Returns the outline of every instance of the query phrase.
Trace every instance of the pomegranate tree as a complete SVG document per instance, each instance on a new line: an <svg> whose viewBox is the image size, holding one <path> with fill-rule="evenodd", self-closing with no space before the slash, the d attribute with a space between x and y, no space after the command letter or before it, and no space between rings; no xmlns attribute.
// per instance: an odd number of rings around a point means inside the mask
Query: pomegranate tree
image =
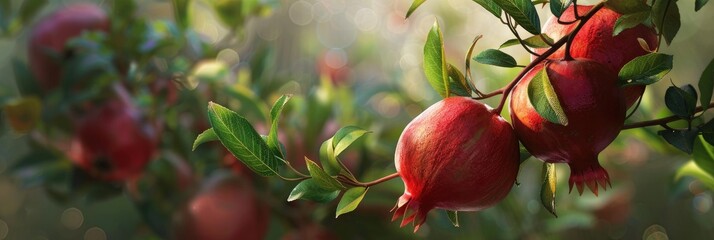
<svg viewBox="0 0 714 240"><path fill-rule="evenodd" d="M605 66L595 61L583 59L547 61L538 65L528 72L512 91L510 106L513 126L518 137L529 152L543 161L551 163L567 163L572 171L569 180L570 190L575 184L582 195L583 185L587 185L593 193L597 194L599 185L605 188L609 181L608 173L599 164L597 155L614 140L623 126L626 112L622 91L617 84L617 75ZM547 75L564 113L568 120L567 124L562 125L548 121L539 114L529 100L529 85L543 68Z"/></svg>
<svg viewBox="0 0 714 240"><path fill-rule="evenodd" d="M72 50L66 48L67 42L71 39L79 36L86 31L101 31L108 32L110 27L110 21L103 9L96 5L88 3L77 3L66 6L39 20L30 33L28 49L29 66L34 74L41 87L46 90L53 89L59 85L62 75L62 62L64 58L71 57Z"/></svg>
<svg viewBox="0 0 714 240"><path fill-rule="evenodd" d="M507 195L515 181L518 170L519 160L518 142L511 126L488 106L466 97L450 97L432 105L409 123L400 136L395 153L395 166L405 185L405 193L399 198L393 220L402 217L402 226L414 221L416 231L423 224L429 211L435 208L457 211L476 211L487 208L497 203Z"/></svg>

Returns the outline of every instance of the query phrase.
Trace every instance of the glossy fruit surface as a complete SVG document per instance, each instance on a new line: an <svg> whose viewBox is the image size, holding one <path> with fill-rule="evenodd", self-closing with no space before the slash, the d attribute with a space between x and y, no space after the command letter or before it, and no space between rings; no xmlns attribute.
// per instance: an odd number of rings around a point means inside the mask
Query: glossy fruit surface
<svg viewBox="0 0 714 240"><path fill-rule="evenodd" d="M606 66L616 73L628 62L636 57L649 53L641 47L638 38L645 39L650 50L657 47L657 36L654 29L641 24L626 30L613 37L613 29L617 20L622 15L607 8L602 8L588 21L578 33L573 41L571 48L571 56L575 58L590 58ZM544 25L542 32L557 41L575 29L577 24L560 24L555 16L551 16ZM628 107L632 106L643 93L645 86L631 86L624 89L625 100ZM561 15L561 21L567 22L575 20L574 8L571 4ZM551 55L549 59L562 59L565 55L565 47L563 46ZM592 6L577 5L578 14L582 16L590 10ZM539 55L548 49L534 49Z"/></svg>
<svg viewBox="0 0 714 240"><path fill-rule="evenodd" d="M71 50L66 49L65 46L70 39L80 36L84 31L109 31L110 27L110 21L104 10L96 5L88 3L79 3L66 6L41 19L32 29L30 33L28 48L29 66L42 88L48 90L55 88L59 85L62 75L61 66L61 62L71 55Z"/></svg>
<svg viewBox="0 0 714 240"><path fill-rule="evenodd" d="M494 205L506 196L514 183L518 171L519 159L518 141L512 128L503 118L492 112L491 108L470 98L464 97L450 97L432 105L409 123L400 136L395 153L395 166L405 184L405 193L399 198L393 220L402 217L402 226L414 220L416 231L425 220L427 213L434 208L463 211L477 211Z"/></svg>
<svg viewBox="0 0 714 240"><path fill-rule="evenodd" d="M626 111L621 91L617 84L617 76L605 66L594 61L585 59L576 59L571 61L548 61L533 68L516 86L511 94L510 108L513 126L519 139L530 153L541 160L551 163L566 163L570 166L571 172L569 183L572 191L572 186L576 185L581 194L584 183L597 195L598 183L604 188L609 181L607 173L599 164L597 155L615 139L623 125ZM561 107L568 120L568 124L564 126L550 122L539 115L531 104L528 95L528 85L531 81L544 66Z"/></svg>

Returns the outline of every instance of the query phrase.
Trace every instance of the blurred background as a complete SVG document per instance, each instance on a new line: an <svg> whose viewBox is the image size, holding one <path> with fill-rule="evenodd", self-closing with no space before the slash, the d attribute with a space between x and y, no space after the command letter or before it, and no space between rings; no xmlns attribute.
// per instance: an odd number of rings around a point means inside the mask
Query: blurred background
<svg viewBox="0 0 714 240"><path fill-rule="evenodd" d="M568 167L558 166L557 218L546 211L539 201L541 162L532 158L522 163L518 183L504 201L485 211L460 213L460 227L454 228L444 211L433 211L420 231L413 234L410 227L400 229L389 211L403 192L403 183L396 179L371 188L356 211L333 218L337 201L322 204L301 200L287 203L286 199L295 183L255 175L229 155L219 143L204 144L191 152L193 139L208 127L205 108L210 100L221 104L246 117L260 134L268 134L270 105L283 94L294 94L280 120L280 140L286 147L289 162L305 173L304 155L316 161L320 146L342 126L357 126L372 131L341 155L341 159L360 180L369 181L394 172L393 153L400 132L413 117L441 98L426 82L422 67L423 47L428 31L437 19L444 34L447 61L462 69L465 55L475 36L482 35L475 52L496 47L513 36L501 22L471 0L428 1L407 20L403 19L411 1L352 0L204 0L182 1L136 0L132 11L116 10L122 1L85 1L51 0L25 20L12 22L0 40L0 91L3 101L20 98L27 73L33 26L56 10L79 2L96 4L109 13L113 25L106 35L85 34L77 44L92 50L89 59L125 59L110 75L94 69L84 76L93 91L85 96L81 89L39 94L43 112L33 131L23 132L13 129L6 109L0 122L0 239L159 239L192 236L181 231L228 231L242 228L242 235L278 239L707 239L714 235L712 189L694 178L685 177L675 181L675 173L690 159L658 137L656 128L625 130L599 157L611 176L612 188L599 195L567 193ZM105 179L73 158L71 143L81 127L71 123L78 113L89 112L115 96L132 103L150 128L155 129L150 161L139 175L117 181ZM696 84L707 63L714 57L714 28L706 26L714 20L714 7L710 4L695 14L693 1L679 1L683 27L671 45L661 51L675 55L674 68L661 82L648 87L640 108L629 120L636 121L671 115L663 104L664 91L669 85ZM473 79L480 90L494 90L508 83L520 70L473 64ZM220 200L200 200L215 193L245 208L222 220L215 216L199 216L193 210ZM525 65L529 60L528 53L518 47L503 49ZM24 1L12 0L10 14L2 12L2 18L18 13ZM547 8L538 7L541 22L551 15ZM127 82L117 92L114 79ZM492 106L499 104L497 97L484 101ZM185 2L184 12L177 10L176 2Z"/></svg>

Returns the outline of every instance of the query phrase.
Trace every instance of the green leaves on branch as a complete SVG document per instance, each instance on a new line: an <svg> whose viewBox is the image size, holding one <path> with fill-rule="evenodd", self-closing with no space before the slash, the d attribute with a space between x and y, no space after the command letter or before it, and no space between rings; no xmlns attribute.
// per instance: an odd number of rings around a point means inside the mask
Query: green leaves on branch
<svg viewBox="0 0 714 240"><path fill-rule="evenodd" d="M710 144L705 144L704 136L696 138L694 143L693 160L689 161L678 170L675 177L675 180L679 180L684 176L690 176L695 178L702 182L710 189L714 190L714 148Z"/></svg>
<svg viewBox="0 0 714 240"><path fill-rule="evenodd" d="M523 39L523 42L526 46L534 48L547 48L551 46L554 42L552 38L551 38L545 34L538 34L525 39ZM500 49L511 46L520 44L518 39L510 39L502 44L499 48Z"/></svg>
<svg viewBox="0 0 714 240"><path fill-rule="evenodd" d="M332 190L324 188L320 185L313 179L308 179L299 183L291 192L287 200L289 202L299 199L311 200L320 203L325 203L334 200L339 194L340 190Z"/></svg>
<svg viewBox="0 0 714 240"><path fill-rule="evenodd" d="M215 141L219 140L213 129L214 128L209 128L197 136L197 137L194 141L192 148L192 151L196 151L194 150L200 145L207 142Z"/></svg>
<svg viewBox="0 0 714 240"><path fill-rule="evenodd" d="M516 60L511 56L499 50L493 49L488 49L478 54L478 55L473 58L474 61L484 64L510 68L518 66Z"/></svg>
<svg viewBox="0 0 714 240"><path fill-rule="evenodd" d="M637 57L625 64L618 74L620 86L641 85L647 85L652 84L658 81L672 69L673 65L673 57L674 56L660 53L651 53Z"/></svg>
<svg viewBox="0 0 714 240"><path fill-rule="evenodd" d="M541 117L553 123L565 126L568 126L568 120L563 110L556 93L550 82L547 72L547 66L541 69L531 81L528 85L528 95L530 102Z"/></svg>
<svg viewBox="0 0 714 240"><path fill-rule="evenodd" d="M610 0L605 2L606 7L623 15L625 15L644 11L648 11L651 9L644 1L636 0Z"/></svg>
<svg viewBox="0 0 714 240"><path fill-rule="evenodd" d="M269 147L273 152L276 155L284 159L285 154L284 154L282 148L281 150L281 145L278 139L278 126L280 114L282 111L285 105L293 95L283 95L275 102L270 112L271 123L271 127L268 136L267 143Z"/></svg>
<svg viewBox="0 0 714 240"><path fill-rule="evenodd" d="M498 18L502 17L501 16L501 12L502 10L500 6L494 2L496 0L472 0L475 2L480 5L485 9L491 13Z"/></svg>
<svg viewBox="0 0 714 240"><path fill-rule="evenodd" d="M445 58L443 40L443 35L437 22L435 22L431 30L429 31L426 42L424 46L424 70L427 80L434 90L436 90L439 95L445 98L452 95L463 96L471 96L471 92L472 90L465 80L464 76L457 68L452 65L447 63Z"/></svg>
<svg viewBox="0 0 714 240"><path fill-rule="evenodd" d="M658 33L662 35L666 42L669 46L676 35L681 27L681 23L679 9L677 5L677 0L658 0L653 3L652 10L652 19Z"/></svg>
<svg viewBox="0 0 714 240"><path fill-rule="evenodd" d="M423 4L426 0L414 0L411 5L407 13L405 18L409 18L409 17L417 8Z"/></svg>
<svg viewBox="0 0 714 240"><path fill-rule="evenodd" d="M536 11L534 4L529 0L494 0L492 1L504 10L507 13L521 26L527 31L532 34L536 35L541 33L540 22L539 17Z"/></svg>
<svg viewBox="0 0 714 240"><path fill-rule="evenodd" d="M650 11L646 10L646 11L637 12L620 16L615 23L612 36L616 36L625 30L635 27L649 19L650 15Z"/></svg>
<svg viewBox="0 0 714 240"><path fill-rule="evenodd" d="M564 11L572 2L572 0L551 0L549 6L550 4L550 10L553 15L557 17L560 17Z"/></svg>
<svg viewBox="0 0 714 240"><path fill-rule="evenodd" d="M346 191L343 195L337 207L336 214L336 218L343 214L351 212L355 210L366 194L368 188L362 187L355 187Z"/></svg>
<svg viewBox="0 0 714 240"><path fill-rule="evenodd" d="M707 66L703 72L698 83L698 87L701 95L699 101L700 99L700 105L704 107L708 106L712 98L712 94L714 90L714 59L712 59Z"/></svg>
<svg viewBox="0 0 714 240"><path fill-rule="evenodd" d="M665 103L668 109L673 113L678 116L684 119L692 119L695 112L697 101L697 93L692 85L687 84L687 85L680 87L672 86L667 89L665 95Z"/></svg>
<svg viewBox="0 0 714 240"><path fill-rule="evenodd" d="M694 130L662 130L657 133L661 136L671 145L684 152L688 154L692 154L693 150L694 142L695 138L697 137L698 131Z"/></svg>
<svg viewBox="0 0 714 240"><path fill-rule="evenodd" d="M344 165L337 158L347 147L369 132L358 127L348 126L349 127L344 127L337 131L334 136L323 143L320 149L320 158L322 165L327 173L333 176L342 173L349 177L354 178L354 177Z"/></svg>
<svg viewBox="0 0 714 240"><path fill-rule="evenodd" d="M557 178L555 164L551 163L545 163L544 161L542 169L542 182L540 196L541 202L545 209L547 210L557 218L555 207L555 199Z"/></svg>

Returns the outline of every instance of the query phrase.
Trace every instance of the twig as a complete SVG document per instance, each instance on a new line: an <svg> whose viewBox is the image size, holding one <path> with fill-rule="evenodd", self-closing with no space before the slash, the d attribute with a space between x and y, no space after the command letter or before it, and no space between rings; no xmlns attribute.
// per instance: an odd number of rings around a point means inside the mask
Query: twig
<svg viewBox="0 0 714 240"><path fill-rule="evenodd" d="M659 125L667 129L671 130L673 129L666 125L668 123L680 120L688 120L677 116L669 116L663 118L645 121L632 123L624 125L622 129L623 130L638 128L651 126L655 126ZM696 108L694 113L698 113L706 110L710 108L714 107L714 102L713 102L706 106L707 107L699 106Z"/></svg>

